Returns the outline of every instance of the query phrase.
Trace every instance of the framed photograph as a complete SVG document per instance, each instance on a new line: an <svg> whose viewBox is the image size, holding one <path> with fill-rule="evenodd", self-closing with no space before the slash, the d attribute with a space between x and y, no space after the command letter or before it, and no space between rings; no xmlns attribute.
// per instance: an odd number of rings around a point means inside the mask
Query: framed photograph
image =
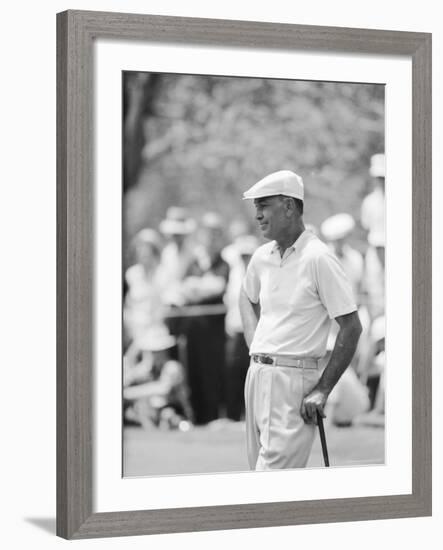
<svg viewBox="0 0 443 550"><path fill-rule="evenodd" d="M57 15L57 534L68 539L422 516L431 515L431 34L80 11L67 11ZM252 366L287 373L281 381L273 422L282 415L281 400L302 378L302 400L311 394L305 387L313 373L328 371L344 321L358 312L362 330L351 363L335 384L326 404L326 418L310 425L308 452L296 462L273 456L261 438L255 451L252 434L265 406L251 413L251 402L267 401L263 393L253 397ZM264 253L273 254L286 301L266 278L257 280L282 307L307 308L292 283L284 283L283 267L297 256L297 245L319 247L339 264L336 283L327 275L316 291L325 309L324 331L306 332L302 343L312 346L302 354L274 336L270 350L260 348L272 308L252 277ZM294 246L281 251L275 211L272 220L265 197L277 197L280 207L303 221ZM261 307L252 344L238 305L240 293ZM354 298L344 306L336 306L345 284ZM310 323L303 317L297 333ZM276 323L289 332L291 323Z"/></svg>

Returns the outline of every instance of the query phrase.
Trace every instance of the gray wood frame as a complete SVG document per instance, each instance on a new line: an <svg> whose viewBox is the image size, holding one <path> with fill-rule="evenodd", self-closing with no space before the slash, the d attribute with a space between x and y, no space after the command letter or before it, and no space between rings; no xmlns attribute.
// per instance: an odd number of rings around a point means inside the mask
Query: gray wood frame
<svg viewBox="0 0 443 550"><path fill-rule="evenodd" d="M422 516L431 515L431 34L421 33L326 27L114 13L67 11L57 15L57 534L67 539L242 528ZM93 322L92 312L93 234L93 191L92 187L93 153L92 109L93 101L93 40L99 38L185 43L198 43L256 48L278 48L409 56L412 60L413 112L413 248L412 419L412 494L389 496L173 509L142 510L128 512L92 513L92 478Z"/></svg>

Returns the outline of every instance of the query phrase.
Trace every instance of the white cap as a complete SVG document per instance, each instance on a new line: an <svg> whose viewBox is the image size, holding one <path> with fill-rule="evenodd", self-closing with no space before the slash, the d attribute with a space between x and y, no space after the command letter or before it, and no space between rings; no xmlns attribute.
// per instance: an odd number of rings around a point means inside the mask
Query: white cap
<svg viewBox="0 0 443 550"><path fill-rule="evenodd" d="M370 175L373 177L385 177L385 155L383 154L376 154L371 157L370 171Z"/></svg>
<svg viewBox="0 0 443 550"><path fill-rule="evenodd" d="M302 178L292 171L286 170L282 170L273 173L265 177L243 193L243 200L260 198L268 196L283 195L293 197L303 201L304 195L304 188Z"/></svg>
<svg viewBox="0 0 443 550"><path fill-rule="evenodd" d="M168 208L166 218L160 223L159 228L164 235L184 235L192 233L195 230L196 224L194 219L188 217L186 209L181 207L173 206Z"/></svg>
<svg viewBox="0 0 443 550"><path fill-rule="evenodd" d="M355 226L355 222L353 217L349 214L345 213L341 213L335 215L328 218L322 223L321 228L322 233L326 239L332 241L337 240L343 238L347 235L353 230Z"/></svg>

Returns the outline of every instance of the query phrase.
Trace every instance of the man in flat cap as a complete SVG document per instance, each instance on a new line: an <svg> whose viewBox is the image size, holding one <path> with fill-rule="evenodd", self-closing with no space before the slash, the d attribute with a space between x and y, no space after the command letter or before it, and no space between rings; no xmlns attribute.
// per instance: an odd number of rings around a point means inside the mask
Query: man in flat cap
<svg viewBox="0 0 443 550"><path fill-rule="evenodd" d="M245 336L251 358L245 385L246 421L248 458L251 469L262 470L306 467L314 439L317 410L323 417L326 402L331 391L353 357L361 331L361 327L352 290L341 265L330 249L311 232L306 230L303 221L304 188L301 177L288 170L282 170L265 177L245 192L243 198L253 200L259 225L264 237L271 241L258 248L250 260L239 299ZM318 367L319 359L325 354L328 335L333 318L338 322L339 329L334 348L326 367L321 375Z"/></svg>

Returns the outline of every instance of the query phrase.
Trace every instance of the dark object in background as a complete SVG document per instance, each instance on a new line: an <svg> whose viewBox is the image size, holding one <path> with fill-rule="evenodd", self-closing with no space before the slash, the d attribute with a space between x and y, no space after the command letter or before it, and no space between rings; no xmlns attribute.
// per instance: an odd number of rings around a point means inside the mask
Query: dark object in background
<svg viewBox="0 0 443 550"><path fill-rule="evenodd" d="M196 424L205 424L219 418L223 401L223 375L225 368L225 333L224 329L225 319L225 313L216 315L203 315L188 318L186 324L187 350L188 380L190 387L190 398Z"/></svg>

